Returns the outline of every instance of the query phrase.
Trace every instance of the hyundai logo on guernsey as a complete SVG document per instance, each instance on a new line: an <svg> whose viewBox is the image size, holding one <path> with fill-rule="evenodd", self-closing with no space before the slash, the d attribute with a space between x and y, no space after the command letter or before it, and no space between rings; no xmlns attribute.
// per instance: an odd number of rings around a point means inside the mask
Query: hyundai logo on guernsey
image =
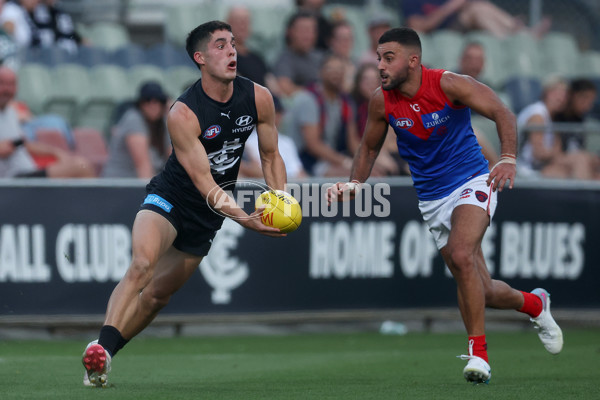
<svg viewBox="0 0 600 400"><path fill-rule="evenodd" d="M401 128L407 129L411 128L414 124L414 122L409 118L400 118L396 120L395 126Z"/></svg>
<svg viewBox="0 0 600 400"><path fill-rule="evenodd" d="M151 204L156 206L169 213L173 207L170 203L161 197L157 195L153 194L149 194L144 200L144 204Z"/></svg>
<svg viewBox="0 0 600 400"><path fill-rule="evenodd" d="M236 121L235 121L238 126L246 126L250 124L253 120L253 118L247 114L236 119Z"/></svg>
<svg viewBox="0 0 600 400"><path fill-rule="evenodd" d="M434 128L442 124L443 124L449 120L451 116L449 115L448 111L444 109L444 110L439 111L428 114L422 115L422 120L425 128L428 129Z"/></svg>
<svg viewBox="0 0 600 400"><path fill-rule="evenodd" d="M221 127L218 125L212 125L204 132L203 137L203 138L208 139L212 139L219 135L221 131Z"/></svg>

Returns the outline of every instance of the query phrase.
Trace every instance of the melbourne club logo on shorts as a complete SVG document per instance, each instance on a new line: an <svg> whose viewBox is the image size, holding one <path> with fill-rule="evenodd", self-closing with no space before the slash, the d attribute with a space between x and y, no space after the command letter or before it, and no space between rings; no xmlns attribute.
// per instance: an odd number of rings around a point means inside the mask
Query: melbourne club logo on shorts
<svg viewBox="0 0 600 400"><path fill-rule="evenodd" d="M462 191L460 195L460 198L463 199L470 197L470 196L474 189L468 188Z"/></svg>
<svg viewBox="0 0 600 400"><path fill-rule="evenodd" d="M203 138L208 139L212 139L219 135L221 131L221 127L218 125L212 125L204 132L203 137Z"/></svg>
<svg viewBox="0 0 600 400"><path fill-rule="evenodd" d="M487 201L488 197L488 196L485 192L481 191L477 191L476 190L475 195L478 201L483 202Z"/></svg>

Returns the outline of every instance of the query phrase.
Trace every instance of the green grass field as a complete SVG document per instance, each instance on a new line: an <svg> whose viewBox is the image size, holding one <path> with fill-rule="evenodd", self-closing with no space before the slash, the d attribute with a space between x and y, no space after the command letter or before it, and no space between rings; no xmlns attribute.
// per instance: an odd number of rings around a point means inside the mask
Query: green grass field
<svg viewBox="0 0 600 400"><path fill-rule="evenodd" d="M533 330L531 332L487 333L493 377L489 385L472 385L465 382L461 374L465 362L454 357L467 349L463 334L409 334L405 336L386 336L374 333L346 334L304 334L284 336L240 336L157 339L139 338L131 342L114 360L109 378L110 387L103 389L82 387L83 370L80 359L86 341L5 341L0 344L0 399L294 399L570 399L600 399L600 330L565 330L565 349L559 356L552 356L546 353Z"/></svg>

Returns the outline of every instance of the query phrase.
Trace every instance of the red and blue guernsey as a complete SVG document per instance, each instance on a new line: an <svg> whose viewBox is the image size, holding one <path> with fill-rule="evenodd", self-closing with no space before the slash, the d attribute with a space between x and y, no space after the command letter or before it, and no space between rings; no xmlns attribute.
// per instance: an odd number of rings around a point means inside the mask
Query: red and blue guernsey
<svg viewBox="0 0 600 400"><path fill-rule="evenodd" d="M474 177L489 172L488 163L482 153L471 126L471 115L469 107L453 105L441 88L440 79L445 70L431 69L422 66L422 83L416 95L411 98L404 96L397 90L383 91L385 102L385 113L387 122L393 127L397 137L397 144L400 156L409 163L413 181L419 199L424 201L440 199L449 195L458 187Z"/></svg>

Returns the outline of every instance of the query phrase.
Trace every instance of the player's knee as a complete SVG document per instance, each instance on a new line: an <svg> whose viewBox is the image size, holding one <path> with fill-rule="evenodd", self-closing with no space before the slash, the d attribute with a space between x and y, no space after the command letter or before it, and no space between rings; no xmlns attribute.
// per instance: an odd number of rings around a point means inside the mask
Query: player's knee
<svg viewBox="0 0 600 400"><path fill-rule="evenodd" d="M165 307L169 302L171 296L162 296L158 294L154 293L150 293L149 295L143 297L144 301L146 304L147 309L149 309L151 313L155 313Z"/></svg>
<svg viewBox="0 0 600 400"><path fill-rule="evenodd" d="M474 258L473 254L468 249L459 246L454 248L450 252L450 258L453 269L458 273L470 271L475 267Z"/></svg>
<svg viewBox="0 0 600 400"><path fill-rule="evenodd" d="M135 283L140 289L146 286L150 279L152 274L152 265L149 259L145 257L137 256L132 259L131 264L127 273L127 279Z"/></svg>

